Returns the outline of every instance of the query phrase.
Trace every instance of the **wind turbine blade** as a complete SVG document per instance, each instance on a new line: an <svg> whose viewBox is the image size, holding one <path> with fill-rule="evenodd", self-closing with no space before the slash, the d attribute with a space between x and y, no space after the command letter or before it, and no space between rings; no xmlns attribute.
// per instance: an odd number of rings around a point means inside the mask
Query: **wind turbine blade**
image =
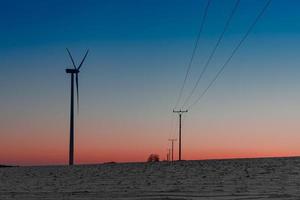
<svg viewBox="0 0 300 200"><path fill-rule="evenodd" d="M82 66L82 65L84 62L89 52L89 51L88 49L85 55L78 68L78 71Z"/></svg>
<svg viewBox="0 0 300 200"><path fill-rule="evenodd" d="M74 67L76 70L76 66L73 58L69 50L68 49L67 47L66 49L67 51L71 60Z"/></svg>
<svg viewBox="0 0 300 200"><path fill-rule="evenodd" d="M76 86L77 100L77 113L79 113L79 92L78 79L78 73L76 73Z"/></svg>

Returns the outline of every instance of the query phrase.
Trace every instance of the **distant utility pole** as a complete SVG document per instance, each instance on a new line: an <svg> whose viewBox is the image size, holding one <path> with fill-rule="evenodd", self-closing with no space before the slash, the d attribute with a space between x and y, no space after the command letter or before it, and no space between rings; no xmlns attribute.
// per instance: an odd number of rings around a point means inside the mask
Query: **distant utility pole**
<svg viewBox="0 0 300 200"><path fill-rule="evenodd" d="M168 148L167 151L167 161L170 161L170 148Z"/></svg>
<svg viewBox="0 0 300 200"><path fill-rule="evenodd" d="M177 160L181 161L181 129L182 125L181 127L182 119L182 115L183 113L187 113L189 111L187 110L183 110L179 109L181 110L173 110L173 113L178 113L179 117L179 159Z"/></svg>
<svg viewBox="0 0 300 200"><path fill-rule="evenodd" d="M171 146L171 161L174 161L174 142L178 140L176 139L169 139L169 142L170 140L172 145Z"/></svg>

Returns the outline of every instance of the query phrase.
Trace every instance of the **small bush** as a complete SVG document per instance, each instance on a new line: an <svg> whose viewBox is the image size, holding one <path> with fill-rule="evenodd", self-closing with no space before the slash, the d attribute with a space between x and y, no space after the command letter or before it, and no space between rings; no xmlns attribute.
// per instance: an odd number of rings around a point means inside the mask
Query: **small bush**
<svg viewBox="0 0 300 200"><path fill-rule="evenodd" d="M159 162L159 155L155 154L150 154L150 155L147 160L147 162Z"/></svg>

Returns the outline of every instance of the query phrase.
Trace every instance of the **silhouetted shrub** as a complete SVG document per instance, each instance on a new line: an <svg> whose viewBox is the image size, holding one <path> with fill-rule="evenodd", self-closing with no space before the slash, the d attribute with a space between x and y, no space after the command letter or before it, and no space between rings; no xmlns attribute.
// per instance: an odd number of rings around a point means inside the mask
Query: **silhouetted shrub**
<svg viewBox="0 0 300 200"><path fill-rule="evenodd" d="M106 162L102 164L109 165L116 164L116 162L112 161L108 162Z"/></svg>
<svg viewBox="0 0 300 200"><path fill-rule="evenodd" d="M159 162L159 155L155 154L150 154L150 155L147 160L147 162Z"/></svg>

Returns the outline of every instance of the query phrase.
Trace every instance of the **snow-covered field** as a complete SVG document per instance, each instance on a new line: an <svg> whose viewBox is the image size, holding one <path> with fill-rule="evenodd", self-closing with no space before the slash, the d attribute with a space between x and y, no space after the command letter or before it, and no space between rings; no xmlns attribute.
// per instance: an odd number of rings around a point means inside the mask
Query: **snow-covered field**
<svg viewBox="0 0 300 200"><path fill-rule="evenodd" d="M133 163L113 164L91 165L69 167L65 166L31 167L0 168L0 199L18 199L22 200L31 199L144 199L223 199L294 199L300 199L300 158L269 158L267 159L214 160L202 161L186 161L171 163L166 162L154 163Z"/></svg>

